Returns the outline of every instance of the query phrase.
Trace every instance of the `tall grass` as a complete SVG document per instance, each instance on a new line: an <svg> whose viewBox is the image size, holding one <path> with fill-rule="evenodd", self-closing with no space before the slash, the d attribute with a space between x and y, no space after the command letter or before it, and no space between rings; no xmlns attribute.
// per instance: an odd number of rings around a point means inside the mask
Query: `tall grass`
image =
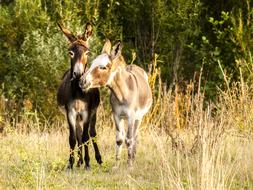
<svg viewBox="0 0 253 190"><path fill-rule="evenodd" d="M249 172L253 165L253 161L248 156L247 150L243 147L246 143L247 148L252 147L252 129L253 125L252 121L253 113L252 87L248 86L244 81L242 75L240 82L229 84L224 72L222 71L227 86L227 90L220 90L220 94L216 102L209 102L205 100L205 93L200 87L202 81L193 82L189 83L182 91L177 84L174 91L163 89L160 82L154 105L146 120L151 127L150 133L153 138L153 142L156 146L163 163L161 167L161 181L165 190L168 186L171 189L222 189L253 188L252 184L253 180L252 172ZM164 132L171 141L171 147L168 147L168 143L164 142L161 137ZM152 70L150 78L153 82L155 77L159 77L157 70ZM241 171L244 175L245 181L238 182L237 180L241 178ZM167 150L171 148L171 151Z"/></svg>
<svg viewBox="0 0 253 190"><path fill-rule="evenodd" d="M2 96L1 103L1 125L3 129L0 140L0 189L92 189L96 188L103 189L195 189L203 190L208 189L253 189L253 143L252 139L253 115L253 109L252 88L243 81L228 86L227 90L221 92L216 102L208 102L205 98L205 94L200 88L199 81L189 83L183 90L177 85L174 90L164 88L159 78L159 71L155 65L150 70L150 81L154 94L154 105L142 123L136 161L133 171L126 170L126 149L124 153L121 166L117 172L111 170L114 161L115 131L108 107L108 96L102 96L102 102L99 108L97 121L98 141L104 161L102 169L96 165L93 152L91 158L93 171L89 172L75 168L73 172L68 173L64 170L68 159L68 130L65 120L59 120L54 123L39 120L35 113L29 112L29 101L27 106L19 116L18 121L8 120L8 106Z"/></svg>

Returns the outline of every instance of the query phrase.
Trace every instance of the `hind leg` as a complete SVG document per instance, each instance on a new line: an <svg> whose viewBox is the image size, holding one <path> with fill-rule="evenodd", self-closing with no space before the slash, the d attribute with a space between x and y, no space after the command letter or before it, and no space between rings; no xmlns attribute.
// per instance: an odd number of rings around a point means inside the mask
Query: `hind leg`
<svg viewBox="0 0 253 190"><path fill-rule="evenodd" d="M83 133L83 139L81 140L83 140L85 155L84 153L85 167L88 171L90 168L90 160L88 147L89 145L89 137L90 139L89 132L89 124L88 122L84 124Z"/></svg>
<svg viewBox="0 0 253 190"><path fill-rule="evenodd" d="M134 156L133 152L134 146L134 126L135 122L134 117L129 117L128 120L128 127L127 134L125 142L127 146L128 152L128 158L127 162L129 167L131 167L133 163Z"/></svg>
<svg viewBox="0 0 253 190"><path fill-rule="evenodd" d="M75 129L76 121L76 114L72 112L67 112L67 117L69 128L69 139L70 151L70 155L69 160L68 169L73 169L74 159L75 161L74 156L74 150L76 143L76 127Z"/></svg>
<svg viewBox="0 0 253 190"><path fill-rule="evenodd" d="M135 159L136 153L136 149L138 142L138 130L141 123L142 119L138 119L140 120L135 120L133 132L133 151L132 149L133 153L132 151L133 156L133 160Z"/></svg>
<svg viewBox="0 0 253 190"><path fill-rule="evenodd" d="M125 137L124 120L116 115L114 115L114 119L116 128L116 163L115 167L116 169L119 165L120 158L121 156L122 147Z"/></svg>
<svg viewBox="0 0 253 190"><path fill-rule="evenodd" d="M83 125L77 125L76 131L76 135L78 144L78 158L77 167L80 167L83 163L83 158L82 149L83 151L82 137L83 131L81 126Z"/></svg>
<svg viewBox="0 0 253 190"><path fill-rule="evenodd" d="M94 111L91 116L90 121L90 136L92 139L92 141L95 153L95 157L97 161L98 164L102 164L102 160L100 152L97 144L96 133L96 127L95 129L96 121L96 111Z"/></svg>

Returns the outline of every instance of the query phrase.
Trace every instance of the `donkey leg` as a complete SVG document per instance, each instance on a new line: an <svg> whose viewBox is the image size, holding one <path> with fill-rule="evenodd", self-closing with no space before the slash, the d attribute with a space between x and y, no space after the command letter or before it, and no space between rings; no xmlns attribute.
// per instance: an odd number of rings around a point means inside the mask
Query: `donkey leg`
<svg viewBox="0 0 253 190"><path fill-rule="evenodd" d="M82 137L83 131L81 126L83 126L80 121L80 124L77 125L76 132L77 139L78 145L78 158L77 167L80 167L83 163L83 156L82 152L83 150L82 141Z"/></svg>
<svg viewBox="0 0 253 190"><path fill-rule="evenodd" d="M96 127L95 129L96 121L96 112L95 112L91 115L90 122L90 136L92 139L93 146L95 151L95 157L97 161L98 164L102 164L102 158L97 144L96 133Z"/></svg>
<svg viewBox="0 0 253 190"><path fill-rule="evenodd" d="M116 115L114 115L114 119L116 128L116 166L114 167L118 167L120 158L121 156L122 146L124 141L125 135L124 124L124 120Z"/></svg>
<svg viewBox="0 0 253 190"><path fill-rule="evenodd" d="M85 163L85 167L88 171L90 169L90 165L89 161L90 163L89 150L88 152L89 140L90 136L89 135L89 124L87 121L84 125L83 132L83 140L85 153L84 157Z"/></svg>
<svg viewBox="0 0 253 190"><path fill-rule="evenodd" d="M134 122L135 120L133 118L129 117L128 120L128 129L126 138L126 142L125 140L128 150L128 160L127 162L129 167L131 167L133 163L133 150L134 140L133 136L134 128Z"/></svg>
<svg viewBox="0 0 253 190"><path fill-rule="evenodd" d="M138 141L138 130L142 120L141 119L139 120L135 120L133 132L133 153L132 151L133 155L133 161L135 159L136 153L136 149Z"/></svg>
<svg viewBox="0 0 253 190"><path fill-rule="evenodd" d="M69 126L69 137L70 153L68 169L73 169L74 159L75 161L74 156L74 150L76 143L76 130L75 126L76 122L76 117L75 113L71 112L68 112L67 114L67 118Z"/></svg>

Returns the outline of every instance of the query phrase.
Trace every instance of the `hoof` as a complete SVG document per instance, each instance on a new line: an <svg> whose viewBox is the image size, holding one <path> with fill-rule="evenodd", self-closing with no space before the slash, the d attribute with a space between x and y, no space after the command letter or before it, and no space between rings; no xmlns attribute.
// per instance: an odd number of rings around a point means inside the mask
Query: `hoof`
<svg viewBox="0 0 253 190"><path fill-rule="evenodd" d="M100 165L102 165L103 161L102 160L98 160L97 163Z"/></svg>
<svg viewBox="0 0 253 190"><path fill-rule="evenodd" d="M67 169L73 169L73 165L69 163L67 165Z"/></svg>
<svg viewBox="0 0 253 190"><path fill-rule="evenodd" d="M118 162L117 160L116 162L112 168L112 171L116 171L119 170L120 164L119 160Z"/></svg>
<svg viewBox="0 0 253 190"><path fill-rule="evenodd" d="M134 168L133 165L128 165L127 168L128 171L133 171Z"/></svg>
<svg viewBox="0 0 253 190"><path fill-rule="evenodd" d="M100 155L99 155L97 156L96 157L97 163L101 165L103 163L102 159Z"/></svg>
<svg viewBox="0 0 253 190"><path fill-rule="evenodd" d="M92 170L91 169L91 167L89 166L85 166L85 170L88 171Z"/></svg>
<svg viewBox="0 0 253 190"><path fill-rule="evenodd" d="M127 167L129 168L133 168L133 160L129 159L127 162Z"/></svg>
<svg viewBox="0 0 253 190"><path fill-rule="evenodd" d="M73 171L73 164L71 167L71 164L68 164L66 168L67 173L69 173Z"/></svg>
<svg viewBox="0 0 253 190"><path fill-rule="evenodd" d="M82 159L81 161L80 159L77 163L77 167L80 167L83 163Z"/></svg>

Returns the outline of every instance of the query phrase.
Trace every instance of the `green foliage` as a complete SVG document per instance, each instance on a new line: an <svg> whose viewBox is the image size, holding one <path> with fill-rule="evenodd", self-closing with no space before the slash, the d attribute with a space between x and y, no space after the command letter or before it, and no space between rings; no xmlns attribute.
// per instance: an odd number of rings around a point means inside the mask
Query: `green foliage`
<svg viewBox="0 0 253 190"><path fill-rule="evenodd" d="M63 14L65 16L74 17L77 15L70 13L76 8L68 5L63 3L57 7L57 10L53 13L56 15L51 15L46 6L46 1L39 1L19 1L10 3L8 6L1 6L1 32L1 40L4 40L0 47L1 49L0 63L2 90L5 97L11 101L14 100L17 106L16 114L23 110L22 107L25 107L25 101L31 101L31 109L38 110L40 115L49 119L55 117L59 112L57 108L55 96L61 77L65 70L69 68L69 61L67 58L67 45L68 43L64 36L59 32L55 21ZM71 29L80 31L80 21L71 23L72 26ZM64 9L64 6L68 6L68 10ZM55 17L53 22L50 17ZM60 10L65 10L64 13Z"/></svg>
<svg viewBox="0 0 253 190"><path fill-rule="evenodd" d="M237 80L238 75L238 71L235 65L235 56L236 48L235 44L231 41L230 36L233 29L232 25L230 21L230 16L228 12L221 12L220 19L216 19L212 17L207 17L207 23L212 30L205 32L206 34L201 35L198 44L191 44L190 49L194 52L195 56L195 61L199 60L198 67L203 67L202 78L204 82L206 92L208 97L212 99L215 99L217 92L217 87L223 89L225 84L224 81L224 77L218 63L220 62L230 80Z"/></svg>
<svg viewBox="0 0 253 190"><path fill-rule="evenodd" d="M46 0L36 0L32 1L19 0L15 1L5 1L0 3L0 79L2 96L8 99L7 103L14 102L12 107L15 115L23 111L27 100L31 103L33 111L37 110L39 115L53 120L58 113L55 97L56 91L63 73L69 66L69 61L66 53L68 42L58 29L56 23L61 23L75 33L82 32L84 24L89 20L94 26L94 32L90 44L92 51L91 60L100 53L105 37L114 41L120 39L124 45L123 53L128 63L132 63L132 56L135 52L137 56L133 62L148 70L149 65L154 63L155 55L159 55L157 62L160 69L162 79L168 86L172 85L186 83L201 76L202 80L202 89L206 91L207 98L215 100L218 92L216 88L222 89L227 88L224 81L224 73L229 83L243 79L251 84L253 83L252 66L253 3L249 0L238 1L234 0L223 2L217 0L211 3L206 0L145 0L141 1L123 0L106 0L102 1L96 0L79 1L59 0L52 1Z"/></svg>
<svg viewBox="0 0 253 190"><path fill-rule="evenodd" d="M252 66L253 62L252 62L253 40L252 36L253 34L253 13L252 2L248 0L246 0L244 6L243 6L238 9L233 10L231 18L231 22L233 26L233 30L231 35L231 39L234 44L236 45L237 49L235 53L236 59L236 67L240 69L242 73L241 73L244 79L251 84L252 84L253 80L253 73Z"/></svg>

